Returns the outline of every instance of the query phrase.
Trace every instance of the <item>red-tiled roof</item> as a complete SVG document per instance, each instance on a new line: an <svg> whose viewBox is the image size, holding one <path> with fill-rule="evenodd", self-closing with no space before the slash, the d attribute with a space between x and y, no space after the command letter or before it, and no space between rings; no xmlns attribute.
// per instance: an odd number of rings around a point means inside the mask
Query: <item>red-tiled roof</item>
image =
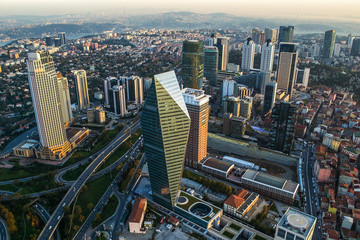
<svg viewBox="0 0 360 240"><path fill-rule="evenodd" d="M142 215L145 210L147 202L147 199L145 198L137 198L135 201L131 214L129 220L129 222L140 222L141 218Z"/></svg>

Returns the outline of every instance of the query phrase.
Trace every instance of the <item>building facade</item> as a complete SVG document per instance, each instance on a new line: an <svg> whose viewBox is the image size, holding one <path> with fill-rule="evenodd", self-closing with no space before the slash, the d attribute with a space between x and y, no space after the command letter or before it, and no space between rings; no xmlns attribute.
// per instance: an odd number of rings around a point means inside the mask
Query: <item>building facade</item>
<svg viewBox="0 0 360 240"><path fill-rule="evenodd" d="M265 90L264 98L263 111L263 115L265 115L269 113L272 109L274 106L276 98L277 84L276 82L270 82L270 83L266 85Z"/></svg>
<svg viewBox="0 0 360 240"><path fill-rule="evenodd" d="M263 71L269 71L271 72L273 68L274 53L275 47L269 39L267 39L265 44L262 45L261 59L260 66L260 70Z"/></svg>
<svg viewBox="0 0 360 240"><path fill-rule="evenodd" d="M62 113L64 122L64 126L67 127L71 122L73 117L71 108L71 104L69 91L68 82L67 78L63 77L59 72L57 75L57 77L58 85L60 93L60 97L62 108Z"/></svg>
<svg viewBox="0 0 360 240"><path fill-rule="evenodd" d="M277 80L278 88L287 91L291 99L293 91L295 80L297 61L298 53L296 49L296 44L290 43L280 43L280 47L278 64L277 75Z"/></svg>
<svg viewBox="0 0 360 240"><path fill-rule="evenodd" d="M71 149L69 141L67 139L64 123L60 93L58 82L53 60L49 53L43 52L37 52L33 53L28 53L27 65L28 77L36 120L39 134L41 147L36 153L37 157L43 159L62 160Z"/></svg>
<svg viewBox="0 0 360 240"><path fill-rule="evenodd" d="M226 70L227 68L228 61L229 57L229 38L225 37L218 37L216 41L216 46L218 49L218 55L219 53L218 60L218 70Z"/></svg>
<svg viewBox="0 0 360 240"><path fill-rule="evenodd" d="M279 47L281 42L291 42L293 41L294 27L295 26L280 26L278 40Z"/></svg>
<svg viewBox="0 0 360 240"><path fill-rule="evenodd" d="M213 46L207 46L206 48L205 46L204 59L204 76L208 81L210 86L216 87L217 85L218 62L218 51L217 47Z"/></svg>
<svg viewBox="0 0 360 240"><path fill-rule="evenodd" d="M189 88L200 89L202 88L204 71L204 45L203 41L193 40L187 40L183 42L182 65L182 74L183 84L184 88Z"/></svg>
<svg viewBox="0 0 360 240"><path fill-rule="evenodd" d="M148 164L151 187L154 201L172 210L175 204L180 184L183 168L190 126L190 117L185 103L174 71L164 73L160 74L154 76L154 80L149 90L143 111L141 117L141 127L143 132L145 152L147 158Z"/></svg>
<svg viewBox="0 0 360 240"><path fill-rule="evenodd" d="M253 68L254 59L255 49L255 44L250 37L243 43L242 50L242 57L241 68L244 72L244 70L249 70Z"/></svg>
<svg viewBox="0 0 360 240"><path fill-rule="evenodd" d="M78 107L78 110L83 111L81 110L86 110L90 105L88 90L87 78L85 70L77 70L73 72L73 73L75 80L76 91Z"/></svg>
<svg viewBox="0 0 360 240"><path fill-rule="evenodd" d="M325 59L329 59L333 57L334 46L335 42L336 34L335 30L330 30L325 32L324 42L323 49L322 58Z"/></svg>
<svg viewBox="0 0 360 240"><path fill-rule="evenodd" d="M119 115L123 117L127 113L125 92L125 88L123 86L115 85L112 89L113 94L111 104L110 102L110 107L113 112L117 115Z"/></svg>
<svg viewBox="0 0 360 240"><path fill-rule="evenodd" d="M199 90L186 88L182 90L182 92L187 109L191 120L189 136L186 152L185 161L185 165L189 166L193 168L198 168L199 162L207 156L207 134L208 130L209 110L209 96L205 94L203 90Z"/></svg>

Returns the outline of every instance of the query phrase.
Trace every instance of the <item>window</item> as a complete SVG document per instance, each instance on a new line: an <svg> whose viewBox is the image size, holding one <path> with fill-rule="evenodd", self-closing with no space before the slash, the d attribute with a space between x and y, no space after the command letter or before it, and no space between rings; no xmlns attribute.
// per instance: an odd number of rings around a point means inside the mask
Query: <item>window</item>
<svg viewBox="0 0 360 240"><path fill-rule="evenodd" d="M294 240L295 235L289 232L288 232L286 236L286 240Z"/></svg>
<svg viewBox="0 0 360 240"><path fill-rule="evenodd" d="M282 238L285 238L285 233L286 233L283 229L279 228L278 229L277 237L278 236Z"/></svg>

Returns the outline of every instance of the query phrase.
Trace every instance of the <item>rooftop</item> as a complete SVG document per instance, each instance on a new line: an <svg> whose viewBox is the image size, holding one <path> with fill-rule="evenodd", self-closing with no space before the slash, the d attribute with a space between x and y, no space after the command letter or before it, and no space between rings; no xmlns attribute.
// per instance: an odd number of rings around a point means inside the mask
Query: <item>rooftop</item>
<svg viewBox="0 0 360 240"><path fill-rule="evenodd" d="M209 167L220 170L221 171L227 172L228 170L234 166L234 164L227 162L214 158L210 157L204 161L203 166Z"/></svg>
<svg viewBox="0 0 360 240"><path fill-rule="evenodd" d="M279 223L278 226L292 231L305 237L308 235L311 228L316 222L316 218L312 216L295 209L291 208L288 208L287 212L284 214Z"/></svg>
<svg viewBox="0 0 360 240"><path fill-rule="evenodd" d="M145 198L137 198L135 201L131 214L129 220L129 222L140 222L143 213L146 209L147 199Z"/></svg>

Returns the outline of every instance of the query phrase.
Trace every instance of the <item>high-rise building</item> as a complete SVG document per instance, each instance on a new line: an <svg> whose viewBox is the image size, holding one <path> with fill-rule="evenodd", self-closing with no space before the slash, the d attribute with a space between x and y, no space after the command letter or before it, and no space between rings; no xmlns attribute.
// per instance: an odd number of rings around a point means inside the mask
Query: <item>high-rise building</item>
<svg viewBox="0 0 360 240"><path fill-rule="evenodd" d="M316 225L317 218L311 215L305 213L293 208L288 208L282 217L277 225L276 229L275 240L292 239L296 240L300 239L305 240L309 240L313 239L313 235ZM335 239L333 238L327 238L330 239Z"/></svg>
<svg viewBox="0 0 360 240"><path fill-rule="evenodd" d="M84 70L74 70L73 73L75 81L76 90L77 100L77 105L79 111L87 109L90 105L88 90L88 86L87 82L86 71Z"/></svg>
<svg viewBox="0 0 360 240"><path fill-rule="evenodd" d="M280 47L280 43L285 42L291 42L293 41L294 27L295 26L280 26L279 34L278 39L278 44Z"/></svg>
<svg viewBox="0 0 360 240"><path fill-rule="evenodd" d="M216 87L217 85L218 62L218 51L217 47L213 46L207 46L205 47L204 58L204 77L209 81L209 85L212 86Z"/></svg>
<svg viewBox="0 0 360 240"><path fill-rule="evenodd" d="M266 41L268 39L270 39L273 44L275 44L277 41L278 33L278 29L266 28L265 29L265 37Z"/></svg>
<svg viewBox="0 0 360 240"><path fill-rule="evenodd" d="M335 57L339 57L340 56L341 48L342 45L338 43L335 43L333 52L333 56Z"/></svg>
<svg viewBox="0 0 360 240"><path fill-rule="evenodd" d="M206 40L205 45L206 46L213 46L215 45L217 40L216 38L216 34L211 34L211 37Z"/></svg>
<svg viewBox="0 0 360 240"><path fill-rule="evenodd" d="M270 110L274 107L276 96L277 87L277 83L275 82L271 82L265 86L264 100L263 107L263 116L269 113Z"/></svg>
<svg viewBox="0 0 360 240"><path fill-rule="evenodd" d="M272 43L270 39L268 39L265 44L262 45L261 61L260 66L260 70L263 71L272 71L273 66L274 54L275 47Z"/></svg>
<svg viewBox="0 0 360 240"><path fill-rule="evenodd" d="M127 100L130 101L134 102L136 104L142 104L143 102L143 87L144 89L143 83L143 79L137 76L134 76L126 78L126 86Z"/></svg>
<svg viewBox="0 0 360 240"><path fill-rule="evenodd" d="M271 116L272 121L271 126L268 145L269 148L275 150L283 152L289 154L292 149L294 137L294 130L297 118L297 108L289 102L281 102L276 104L272 111Z"/></svg>
<svg viewBox="0 0 360 240"><path fill-rule="evenodd" d="M127 113L126 104L126 98L125 89L123 86L119 85L116 85L112 87L112 91L113 93L112 98L110 102L110 109L117 115L119 115L123 117Z"/></svg>
<svg viewBox="0 0 360 240"><path fill-rule="evenodd" d="M229 58L229 38L225 37L218 37L217 40L216 46L218 49L218 53L219 55L218 60L218 69L221 70L226 70Z"/></svg>
<svg viewBox="0 0 360 240"><path fill-rule="evenodd" d="M354 38L351 33L350 35L349 33L347 40L347 42L346 43L348 48L351 48L353 43Z"/></svg>
<svg viewBox="0 0 360 240"><path fill-rule="evenodd" d="M246 119L249 119L251 116L252 107L253 99L252 97L246 97L242 99L241 98L239 102L240 104L240 109L239 114L237 114L235 113L234 115L242 117Z"/></svg>
<svg viewBox="0 0 360 240"><path fill-rule="evenodd" d="M59 37L55 37L54 39L53 37L54 46L57 47L61 47L61 39Z"/></svg>
<svg viewBox="0 0 360 240"><path fill-rule="evenodd" d="M351 50L351 54L349 55L354 56L360 56L360 38L355 38L353 41Z"/></svg>
<svg viewBox="0 0 360 240"><path fill-rule="evenodd" d="M289 94L290 98L292 97L293 89L295 81L295 78L297 62L298 53L296 49L296 44L292 43L281 43L280 45L278 65L277 74L277 80L278 88L281 89L285 90Z"/></svg>
<svg viewBox="0 0 360 240"><path fill-rule="evenodd" d="M243 43L242 48L242 57L241 68L244 72L244 70L249 70L253 68L254 59L255 49L255 44L250 37Z"/></svg>
<svg viewBox="0 0 360 240"><path fill-rule="evenodd" d="M46 36L45 39L46 46L53 46L54 45L53 38L50 36Z"/></svg>
<svg viewBox="0 0 360 240"><path fill-rule="evenodd" d="M65 45L66 43L66 41L65 32L60 32L59 31L58 36L60 40L60 44L62 45Z"/></svg>
<svg viewBox="0 0 360 240"><path fill-rule="evenodd" d="M57 77L55 70L53 59L47 52L35 52L33 53L28 53L27 65L28 77L32 98L33 104L40 140L41 148L36 152L37 158L56 160L62 160L71 149L70 143L67 139L64 123L60 93Z"/></svg>
<svg viewBox="0 0 360 240"><path fill-rule="evenodd" d="M106 108L110 108L110 102L112 102L113 96L112 87L117 85L121 85L120 81L117 78L113 77L107 77L107 78L103 80L104 88L105 102L105 106Z"/></svg>
<svg viewBox="0 0 360 240"><path fill-rule="evenodd" d="M67 127L71 122L73 117L72 116L71 103L69 91L68 82L67 78L64 77L60 74L62 73L57 73L57 78L60 95L60 97L62 108L62 113L64 122L64 126Z"/></svg>
<svg viewBox="0 0 360 240"><path fill-rule="evenodd" d="M296 84L297 84L304 86L306 88L307 88L310 74L310 68L306 68L302 69L297 69L296 72Z"/></svg>
<svg viewBox="0 0 360 240"><path fill-rule="evenodd" d="M154 76L154 80L148 92L141 118L141 125L144 141L145 152L147 159L153 199L155 202L167 208L172 209L175 205L182 175L187 143L190 127L190 117L174 71L159 74Z"/></svg>
<svg viewBox="0 0 360 240"><path fill-rule="evenodd" d="M311 57L319 57L320 55L320 45L319 43L315 43L311 45L310 52Z"/></svg>
<svg viewBox="0 0 360 240"><path fill-rule="evenodd" d="M187 40L183 42L182 65L182 74L183 84L184 88L189 87L189 88L200 89L202 88L203 81L204 67L204 45L203 41L193 40Z"/></svg>
<svg viewBox="0 0 360 240"><path fill-rule="evenodd" d="M234 94L236 83L234 80L226 79L224 81L223 79L222 90L222 97L231 96L235 95Z"/></svg>
<svg viewBox="0 0 360 240"><path fill-rule="evenodd" d="M208 130L209 108L209 96L205 94L203 90L199 90L195 89L186 88L182 90L183 97L191 120L190 129L186 152L185 161L185 165L189 166L193 168L197 168L200 161L206 157L207 153L207 134Z"/></svg>
<svg viewBox="0 0 360 240"><path fill-rule="evenodd" d="M258 29L259 28L256 28L252 29L252 40L253 40L255 44L257 44L261 45L265 43L266 38L266 34Z"/></svg>
<svg viewBox="0 0 360 240"><path fill-rule="evenodd" d="M335 42L336 34L335 30L330 30L325 32L324 42L323 49L322 58L324 59L328 59L332 58L333 54L334 46Z"/></svg>

